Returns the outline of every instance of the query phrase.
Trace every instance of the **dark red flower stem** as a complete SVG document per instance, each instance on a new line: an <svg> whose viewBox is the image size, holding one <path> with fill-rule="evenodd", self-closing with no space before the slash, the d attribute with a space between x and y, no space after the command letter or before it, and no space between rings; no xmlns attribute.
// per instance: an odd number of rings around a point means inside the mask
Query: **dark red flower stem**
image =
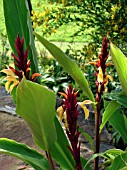
<svg viewBox="0 0 127 170"><path fill-rule="evenodd" d="M99 55L99 59L96 63L97 70L95 74L96 76L96 101L97 105L96 103L95 119L95 136L96 144L95 151L94 153L96 154L100 152L100 136L99 132L100 124L100 104L103 93L105 89L104 85L106 82L104 79L102 83L101 83L97 81L98 75L99 73L98 68L101 68L103 73L103 78L107 77L106 76L106 61L108 58L108 45L107 41L108 41L106 37L103 38L102 47L101 54ZM94 170L98 170L99 168L99 157L97 157L96 159L95 157L94 164Z"/></svg>
<svg viewBox="0 0 127 170"><path fill-rule="evenodd" d="M100 122L100 108L99 104L100 104L99 102L96 106L95 121L95 132L96 136L95 137L96 143L95 150L95 154L100 152L100 136L99 132ZM99 157L97 157L96 159L95 157L94 164L94 170L98 170L99 166L98 168L99 162Z"/></svg>

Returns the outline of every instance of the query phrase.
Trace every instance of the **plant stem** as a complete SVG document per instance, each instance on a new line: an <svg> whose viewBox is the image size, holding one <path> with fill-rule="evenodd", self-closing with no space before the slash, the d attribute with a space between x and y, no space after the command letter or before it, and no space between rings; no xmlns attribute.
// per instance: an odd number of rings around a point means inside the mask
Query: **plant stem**
<svg viewBox="0 0 127 170"><path fill-rule="evenodd" d="M98 153L99 153L100 147L100 136L99 132L100 122L100 103L98 102L96 106L96 111L95 115L96 113L95 118L95 129L96 137L95 135L96 139L96 143L95 154ZM94 170L98 170L99 161L99 157L97 157L96 159L95 157L94 164Z"/></svg>
<svg viewBox="0 0 127 170"><path fill-rule="evenodd" d="M49 163L50 167L51 170L55 170L55 169L52 158L49 152L45 151L47 152L45 152Z"/></svg>

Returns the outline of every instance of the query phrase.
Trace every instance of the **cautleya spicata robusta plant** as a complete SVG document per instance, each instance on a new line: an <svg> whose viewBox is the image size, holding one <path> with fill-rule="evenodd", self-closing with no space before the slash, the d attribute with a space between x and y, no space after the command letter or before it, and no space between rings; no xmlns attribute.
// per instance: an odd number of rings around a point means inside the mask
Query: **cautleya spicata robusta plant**
<svg viewBox="0 0 127 170"><path fill-rule="evenodd" d="M98 157L102 156L105 160L103 164L107 170L122 169L127 169L127 152L119 149L112 149L108 150L103 153L100 153L100 135L103 128L107 121L111 123L115 129L119 132L125 143L127 143L127 120L126 116L120 113L119 108L122 105L127 108L127 81L126 77L127 73L127 59L120 50L111 43L110 44L110 48L112 59L117 71L123 90L120 94L115 95L110 101L104 101L105 108L102 119L102 122L100 126L100 106L101 102L104 98L103 95L107 90L108 80L113 78L107 74L106 69L111 63L106 62L108 59L108 41L105 36L103 40L101 53L97 61L91 61L90 64L94 64L95 68L96 84L96 94L95 98L83 73L78 66L57 47L36 33L33 33L30 15L29 7L30 1L24 0L21 1L17 0L3 0L4 12L6 27L9 41L13 51L12 55L14 58L14 68L9 66L2 71L7 74L5 88L11 93L16 104L16 113L24 119L30 128L35 144L41 149L45 151L45 155L43 155L37 151L25 145L9 139L0 138L0 153L7 154L18 158L28 163L36 170L42 170L55 169L53 160L59 164L60 169L75 170L91 170L90 161L94 159L94 170L98 170L100 165L99 164ZM96 133L95 150L93 146L94 144L91 137L82 130L77 123L79 112L77 108L78 106L77 96L78 92L70 86L63 92L59 93L64 97L62 106L57 110L59 116L56 115L55 104L56 106L56 94L48 88L41 85L39 77L41 76L38 72L38 67L35 47L34 42L34 35L39 40L59 63L79 85L80 87L85 93L88 99L87 101L82 101L81 106L85 113L87 119L89 116L89 112L85 105L86 104L92 104L95 115L95 125ZM79 137L81 133L87 138L94 150L93 156L88 160L83 157L81 157L80 150L81 143L79 141ZM61 120L64 119L65 130L64 132L59 120Z"/></svg>

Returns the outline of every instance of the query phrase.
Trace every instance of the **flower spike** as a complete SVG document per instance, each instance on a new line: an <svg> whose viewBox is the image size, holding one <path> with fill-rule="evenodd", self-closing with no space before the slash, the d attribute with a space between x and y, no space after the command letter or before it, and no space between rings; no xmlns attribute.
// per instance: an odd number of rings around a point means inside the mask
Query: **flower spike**
<svg viewBox="0 0 127 170"><path fill-rule="evenodd" d="M12 91L15 86L17 86L22 79L23 78L23 74L26 78L27 79L32 81L36 81L37 77L42 75L38 74L40 73L36 73L36 72L31 75L30 76L30 72L31 68L30 70L31 61L29 60L28 59L28 52L29 48L28 47L25 51L24 48L24 38L19 39L21 38L20 37L18 34L15 40L15 45L14 45L16 49L17 53L17 57L13 52L12 55L12 56L15 60L14 64L16 68L16 69L10 66L9 65L7 69L4 69L0 72L5 72L3 73L7 74L7 78L5 79L9 82L6 82L5 86L7 91L10 92Z"/></svg>
<svg viewBox="0 0 127 170"><path fill-rule="evenodd" d="M79 113L77 109L78 105L77 100L77 91L76 93L74 88L73 90L71 85L69 85L67 89L64 93L60 93L64 98L62 107L58 108L58 110L57 110L61 117L60 118L60 119L64 119L65 126L66 130L66 133L69 139L71 146L72 147L68 146L68 148L72 154L74 158L76 164L75 166L77 170L82 170L82 167L80 159L80 143L78 141L78 137L79 139L80 131L79 133L77 122Z"/></svg>

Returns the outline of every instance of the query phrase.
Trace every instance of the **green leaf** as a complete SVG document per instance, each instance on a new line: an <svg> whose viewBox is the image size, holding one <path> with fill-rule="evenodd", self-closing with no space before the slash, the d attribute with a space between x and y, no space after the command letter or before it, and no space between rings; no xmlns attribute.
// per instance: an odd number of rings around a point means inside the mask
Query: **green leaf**
<svg viewBox="0 0 127 170"><path fill-rule="evenodd" d="M109 119L110 124L114 127L114 128L121 136L126 144L127 144L127 130L125 124L124 118L120 111L121 110L116 110L111 116Z"/></svg>
<svg viewBox="0 0 127 170"><path fill-rule="evenodd" d="M127 170L127 164L126 166L120 169L121 170Z"/></svg>
<svg viewBox="0 0 127 170"><path fill-rule="evenodd" d="M126 115L123 115L124 120L126 129L127 131L127 119Z"/></svg>
<svg viewBox="0 0 127 170"><path fill-rule="evenodd" d="M110 102L106 108L103 114L102 121L102 123L100 127L100 134L101 132L104 127L106 123L114 112L117 110L120 105L119 103L118 103L114 100Z"/></svg>
<svg viewBox="0 0 127 170"><path fill-rule="evenodd" d="M26 121L30 128L35 142L40 148L44 150L49 151L53 144L56 140L56 131L54 123L55 111L55 93L52 91L36 83L34 83L25 79L25 77L24 77L19 85L17 89L17 95L16 93L17 98L16 113L19 115Z"/></svg>
<svg viewBox="0 0 127 170"><path fill-rule="evenodd" d="M127 152L122 154L121 154L115 158L112 164L107 168L105 169L108 170L119 170L125 167L126 165L127 167Z"/></svg>
<svg viewBox="0 0 127 170"><path fill-rule="evenodd" d="M91 168L90 165L87 163L87 160L85 158L81 157L80 159L81 159L81 164L82 164L82 167L85 167L85 169L82 170L91 170ZM86 164L87 164L87 165ZM86 165L86 166L85 165Z"/></svg>
<svg viewBox="0 0 127 170"><path fill-rule="evenodd" d="M35 150L31 148L24 144L19 143L13 140L11 140L4 138L0 138L0 153L9 155L17 158L27 163L32 166L35 170L50 170L50 169L47 159L45 159L43 155Z"/></svg>
<svg viewBox="0 0 127 170"><path fill-rule="evenodd" d="M83 168L83 170L88 170L86 168L89 163L94 159L100 156L103 156L103 153L99 153L97 154L93 154L87 162Z"/></svg>
<svg viewBox="0 0 127 170"><path fill-rule="evenodd" d="M89 136L86 132L85 133L81 127L80 126L79 130L83 136L87 139L90 145L92 150L94 151L94 142L90 135Z"/></svg>
<svg viewBox="0 0 127 170"><path fill-rule="evenodd" d="M104 152L106 154L119 155L125 153L125 151L118 149L110 149Z"/></svg>
<svg viewBox="0 0 127 170"><path fill-rule="evenodd" d="M57 134L57 140L54 144L52 148L50 153L53 158L58 162L63 169L70 170L74 170L75 168L75 162L70 151L67 147L68 145L69 147L69 143L65 134L64 133L64 132L56 116L55 118L55 123Z"/></svg>
<svg viewBox="0 0 127 170"><path fill-rule="evenodd" d="M11 93L12 98L15 104L16 104L16 87L14 87Z"/></svg>
<svg viewBox="0 0 127 170"><path fill-rule="evenodd" d="M110 46L112 58L114 64L118 75L123 89L127 95L127 59L123 53L122 53L120 49L115 46L114 44L110 43Z"/></svg>
<svg viewBox="0 0 127 170"><path fill-rule="evenodd" d="M125 95L120 95L116 97L118 103L119 103L125 107L126 109L127 107L127 96Z"/></svg>
<svg viewBox="0 0 127 170"><path fill-rule="evenodd" d="M65 55L61 49L60 49L56 46L45 39L36 33L35 34L35 35L37 38L45 47L52 55L60 64L70 75L80 86L85 93L88 98L92 101L94 102L95 100L93 94L90 89L89 86L88 82L85 77L81 70L78 67L75 62Z"/></svg>
<svg viewBox="0 0 127 170"><path fill-rule="evenodd" d="M16 54L16 51L14 45L16 36L17 36L19 33L20 37L24 37L25 50L29 45L29 58L31 61L31 70L33 74L35 71L38 72L38 66L37 62L36 51L34 43L33 33L32 28L31 19L28 6L27 0L7 0L3 0L4 13L6 29L7 30L8 38L10 44L15 54Z"/></svg>
<svg viewBox="0 0 127 170"><path fill-rule="evenodd" d="M93 154L87 162L83 168L83 170L88 170L86 169L85 169L87 164L88 164L93 160L98 157L102 157L106 159L108 159L108 161L106 161L102 164L106 164L106 162L109 163L111 163L111 158L116 158L112 155L118 156L117 155L119 156L119 154L122 154L126 152L119 149L111 149L109 150L105 151L107 152L101 153Z"/></svg>

